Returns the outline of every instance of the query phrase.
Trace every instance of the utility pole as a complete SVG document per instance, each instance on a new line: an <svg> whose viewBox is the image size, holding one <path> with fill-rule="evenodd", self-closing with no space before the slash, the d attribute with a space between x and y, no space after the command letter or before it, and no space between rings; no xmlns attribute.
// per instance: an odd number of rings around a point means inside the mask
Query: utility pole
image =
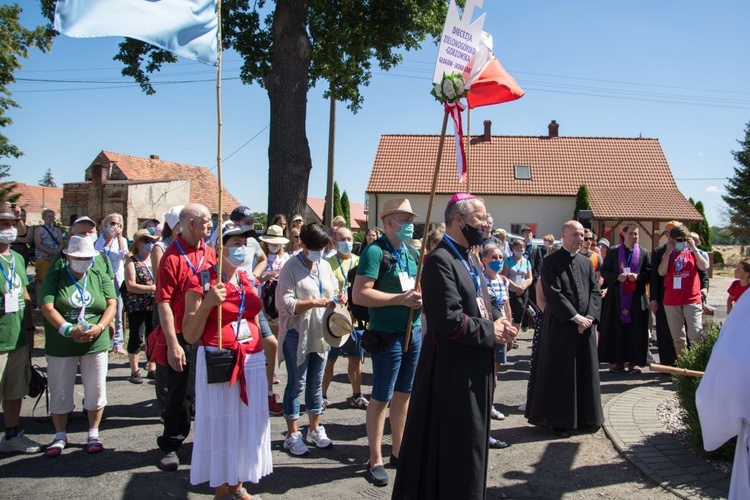
<svg viewBox="0 0 750 500"><path fill-rule="evenodd" d="M323 216L323 224L329 227L333 219L334 203L333 197L334 185L334 161L335 139L335 118L336 100L331 94L330 98L329 131L328 162L327 183L325 208Z"/></svg>

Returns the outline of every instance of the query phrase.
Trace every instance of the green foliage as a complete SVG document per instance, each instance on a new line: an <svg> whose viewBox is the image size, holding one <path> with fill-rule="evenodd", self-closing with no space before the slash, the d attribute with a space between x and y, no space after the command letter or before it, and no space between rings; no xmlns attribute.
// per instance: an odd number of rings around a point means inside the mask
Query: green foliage
<svg viewBox="0 0 750 500"><path fill-rule="evenodd" d="M736 439L732 440L714 452L704 452L701 429L695 398L696 392L701 378L685 376L674 376L677 396L683 411L681 418L683 423L688 429L691 442L697 451L703 453L709 457L721 460L731 460L734 454ZM720 329L720 325L713 324L709 330L704 332L704 341L699 344L693 344L690 349L685 349L676 362L677 367L698 371L705 371L714 345L717 341Z"/></svg>
<svg viewBox="0 0 750 500"><path fill-rule="evenodd" d="M342 213L343 218L344 216L346 227L351 229L351 208L349 199L348 195L345 190L342 194L340 201Z"/></svg>
<svg viewBox="0 0 750 500"><path fill-rule="evenodd" d="M336 182L334 182L333 199L333 216L334 218L338 216L343 216L343 212L340 192L339 188Z"/></svg>
<svg viewBox="0 0 750 500"><path fill-rule="evenodd" d="M48 168L42 178L38 183L38 185L45 187L57 187L51 172L51 168Z"/></svg>
<svg viewBox="0 0 750 500"><path fill-rule="evenodd" d="M712 253L713 257L713 264L714 266L719 265L724 265L725 263L723 255L720 251L716 250L715 249Z"/></svg>
<svg viewBox="0 0 750 500"><path fill-rule="evenodd" d="M7 116L7 111L11 108L19 108L18 104L10 98L11 93L8 87L16 82L14 73L22 68L20 58L29 59L29 47L36 47L45 52L50 48L52 34L50 29L41 26L31 30L23 27L20 23L21 8L18 4L0 5L0 97L0 127L6 127L12 124L11 118ZM5 135L0 134L0 158L11 157L18 158L23 154L15 145L11 144Z"/></svg>
<svg viewBox="0 0 750 500"><path fill-rule="evenodd" d="M576 201L575 209L573 217L574 220L578 220L580 210L590 210L589 192L586 185L582 184L579 189L577 194Z"/></svg>
<svg viewBox="0 0 750 500"><path fill-rule="evenodd" d="M0 165L0 203L6 202L16 202L20 198L20 194L12 192L16 186L15 182L1 180L10 176L9 171L11 166L7 165Z"/></svg>
<svg viewBox="0 0 750 500"><path fill-rule="evenodd" d="M365 239L365 235L366 235L365 231L359 231L353 234L353 238L354 242L364 243Z"/></svg>
<svg viewBox="0 0 750 500"><path fill-rule="evenodd" d="M689 200L695 207L697 211L701 214L703 218L701 221L688 223L687 226L690 231L698 234L701 242L700 248L706 251L710 251L712 249L710 228L706 219L704 206L701 201L696 202L695 203L691 197Z"/></svg>
<svg viewBox="0 0 750 500"><path fill-rule="evenodd" d="M734 169L734 175L725 186L726 194L721 197L727 205L730 224L729 228L733 235L746 241L750 236L750 122L746 125L744 140L738 141L742 148L738 151L733 151L732 154L738 164Z"/></svg>
<svg viewBox="0 0 750 500"><path fill-rule="evenodd" d="M710 226L711 239L714 244L721 245L733 245L737 243L735 238L731 231L727 228L714 226Z"/></svg>

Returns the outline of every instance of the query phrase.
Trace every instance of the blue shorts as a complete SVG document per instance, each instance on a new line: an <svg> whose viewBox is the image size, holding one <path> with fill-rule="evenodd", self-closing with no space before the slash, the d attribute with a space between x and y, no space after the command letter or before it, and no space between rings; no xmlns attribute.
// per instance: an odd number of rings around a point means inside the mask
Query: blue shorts
<svg viewBox="0 0 750 500"><path fill-rule="evenodd" d="M371 354L373 370L372 398L382 402L389 402L394 391L407 394L411 393L422 341L421 326L416 326L411 333L411 341L408 351L404 354L403 349L404 335L398 335L388 348L378 353Z"/></svg>
<svg viewBox="0 0 750 500"><path fill-rule="evenodd" d="M273 333L270 327L268 320L265 315L263 311L258 312L259 326L261 333L261 338L265 338L273 336Z"/></svg>
<svg viewBox="0 0 750 500"><path fill-rule="evenodd" d="M362 336L365 330L358 329L354 329L349 338L341 347L331 347L328 353L328 360L335 361L341 354L345 357L358 357L362 360L364 360L365 354L361 344Z"/></svg>

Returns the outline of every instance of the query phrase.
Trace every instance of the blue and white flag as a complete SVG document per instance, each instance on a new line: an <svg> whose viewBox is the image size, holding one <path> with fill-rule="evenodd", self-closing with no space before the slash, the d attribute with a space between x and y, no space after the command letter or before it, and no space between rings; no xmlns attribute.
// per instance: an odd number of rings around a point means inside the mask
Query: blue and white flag
<svg viewBox="0 0 750 500"><path fill-rule="evenodd" d="M81 38L119 36L133 38L150 44L187 58L211 64L216 64L218 55L218 29L217 4L216 0L57 0L55 10L54 29L68 37Z"/></svg>

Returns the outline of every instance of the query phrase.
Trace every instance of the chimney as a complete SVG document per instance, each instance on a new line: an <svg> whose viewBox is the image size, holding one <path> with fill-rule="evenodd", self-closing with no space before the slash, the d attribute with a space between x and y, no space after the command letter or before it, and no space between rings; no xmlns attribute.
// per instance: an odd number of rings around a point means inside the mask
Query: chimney
<svg viewBox="0 0 750 500"><path fill-rule="evenodd" d="M548 126L548 136L549 138L558 137L559 125L556 121L557 120L552 120Z"/></svg>
<svg viewBox="0 0 750 500"><path fill-rule="evenodd" d="M90 173L91 177L91 182L95 185L101 185L107 181L107 172L102 164L92 164Z"/></svg>
<svg viewBox="0 0 750 500"><path fill-rule="evenodd" d="M491 139L491 127L492 123L490 120L486 120L483 122L484 126L484 134L482 140L485 141L490 141Z"/></svg>
<svg viewBox="0 0 750 500"><path fill-rule="evenodd" d="M155 160L160 160L159 155L155 154L151 154L149 157L150 159Z"/></svg>

